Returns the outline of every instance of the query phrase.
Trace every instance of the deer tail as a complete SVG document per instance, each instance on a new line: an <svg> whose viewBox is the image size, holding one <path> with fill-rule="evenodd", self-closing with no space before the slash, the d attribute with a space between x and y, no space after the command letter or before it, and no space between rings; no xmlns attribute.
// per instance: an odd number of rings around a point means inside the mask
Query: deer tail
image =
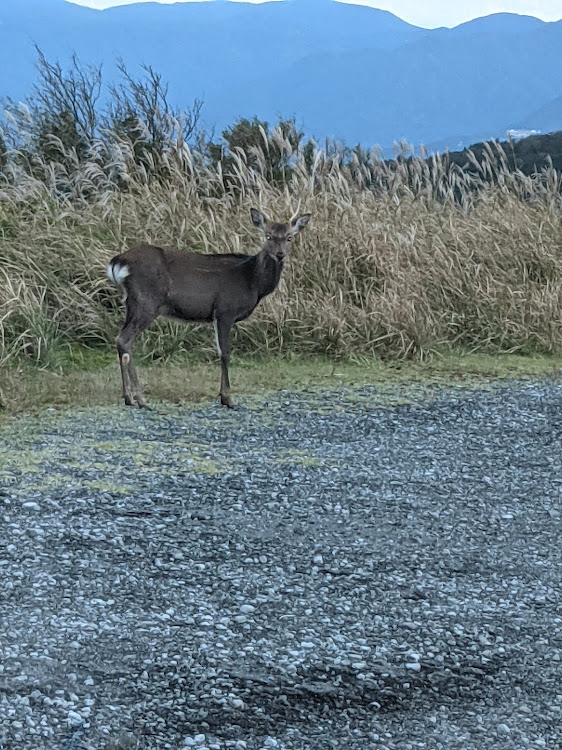
<svg viewBox="0 0 562 750"><path fill-rule="evenodd" d="M127 293L123 283L126 278L130 275L130 270L127 264L122 260L117 257L117 258L112 259L106 269L106 274L109 280L121 287L123 294L123 301L125 301L127 297Z"/></svg>

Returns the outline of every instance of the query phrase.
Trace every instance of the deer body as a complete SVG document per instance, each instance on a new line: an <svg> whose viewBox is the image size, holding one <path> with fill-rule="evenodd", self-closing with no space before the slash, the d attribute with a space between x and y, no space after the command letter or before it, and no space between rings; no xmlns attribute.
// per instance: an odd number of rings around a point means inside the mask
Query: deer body
<svg viewBox="0 0 562 750"><path fill-rule="evenodd" d="M214 324L217 348L221 361L221 404L232 407L228 369L230 349L229 336L232 325L249 317L261 299L275 290L279 282L289 243L292 237L308 223L309 215L293 218L289 224L270 223L260 212L253 209L251 215L253 223L265 232L266 243L257 255L231 254L204 255L150 245L141 245L112 259L107 269L108 278L121 287L126 305L126 318L117 342L123 385L123 395L126 405L146 406L131 357L132 344L137 337L159 315L185 322Z"/></svg>

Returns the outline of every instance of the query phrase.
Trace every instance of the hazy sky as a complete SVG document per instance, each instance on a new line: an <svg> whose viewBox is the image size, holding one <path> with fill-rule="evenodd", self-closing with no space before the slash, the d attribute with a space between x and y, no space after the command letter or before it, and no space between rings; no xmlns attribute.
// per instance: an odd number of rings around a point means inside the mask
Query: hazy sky
<svg viewBox="0 0 562 750"><path fill-rule="evenodd" d="M476 17L498 12L511 12L536 16L546 21L562 20L562 0L464 0L460 2L456 0L354 0L357 4L368 5L390 11L405 20L416 25L430 28L438 26L453 26ZM145 0L69 0L78 4L101 9L117 5L123 5ZM178 0L157 0L164 3L171 3Z"/></svg>

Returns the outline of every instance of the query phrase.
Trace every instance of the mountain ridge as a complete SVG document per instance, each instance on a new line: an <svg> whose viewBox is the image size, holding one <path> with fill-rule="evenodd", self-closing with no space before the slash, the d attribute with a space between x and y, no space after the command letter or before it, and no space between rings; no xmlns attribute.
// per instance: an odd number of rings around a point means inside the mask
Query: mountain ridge
<svg viewBox="0 0 562 750"><path fill-rule="evenodd" d="M455 132L502 137L510 127L550 128L557 125L557 98L562 95L562 70L562 22L544 22L531 16L498 13L451 28L425 29L409 24L388 11L327 0L287 0L256 5L215 0L211 2L164 5L145 3L95 10L60 0L4 0L0 12L0 75L4 88L0 93L19 100L28 94L35 77L35 42L49 59L66 64L74 51L83 63L103 63L108 82L116 76L115 60L120 56L135 75L141 63L149 64L169 82L171 102L185 109L197 98L203 98L205 123L220 130L238 118L256 115L271 122L279 116L294 116L307 133L318 138L336 137L352 144L391 146L393 141L405 139L415 144L441 142L457 148Z"/></svg>

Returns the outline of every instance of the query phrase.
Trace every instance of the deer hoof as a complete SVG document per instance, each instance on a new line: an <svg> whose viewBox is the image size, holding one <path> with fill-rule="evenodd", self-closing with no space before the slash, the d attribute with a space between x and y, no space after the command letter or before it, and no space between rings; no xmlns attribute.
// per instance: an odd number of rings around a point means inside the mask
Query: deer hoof
<svg viewBox="0 0 562 750"><path fill-rule="evenodd" d="M227 407L228 408L234 408L235 405L232 399L229 395L221 395L221 403L222 405Z"/></svg>

